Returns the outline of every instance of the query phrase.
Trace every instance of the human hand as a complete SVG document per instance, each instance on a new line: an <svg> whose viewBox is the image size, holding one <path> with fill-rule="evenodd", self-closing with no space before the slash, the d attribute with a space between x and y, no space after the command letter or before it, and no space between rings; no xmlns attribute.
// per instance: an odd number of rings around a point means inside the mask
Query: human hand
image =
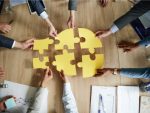
<svg viewBox="0 0 150 113"><path fill-rule="evenodd" d="M109 0L99 0L100 3L102 7L104 7L108 5Z"/></svg>
<svg viewBox="0 0 150 113"><path fill-rule="evenodd" d="M97 75L96 73L95 77L102 76L104 74L108 72L113 73L114 69L112 68L104 68L102 69L98 69L97 71Z"/></svg>
<svg viewBox="0 0 150 113"><path fill-rule="evenodd" d="M75 11L71 10L73 11L70 11L70 16L67 22L67 24L69 28L75 28L76 24L75 26Z"/></svg>
<svg viewBox="0 0 150 113"><path fill-rule="evenodd" d="M69 78L68 80L67 76L64 75L63 71L59 72L60 79L61 78L63 81L65 83L69 82Z"/></svg>
<svg viewBox="0 0 150 113"><path fill-rule="evenodd" d="M57 36L57 31L53 25L51 24L49 28L49 35L54 38L55 37Z"/></svg>
<svg viewBox="0 0 150 113"><path fill-rule="evenodd" d="M36 39L33 38L29 39L25 41L21 42L17 42L17 40L14 46L14 48L18 48L23 50L28 49L32 49L34 42L34 40Z"/></svg>
<svg viewBox="0 0 150 113"><path fill-rule="evenodd" d="M108 36L112 34L111 30L100 30L95 33L97 37L102 38L108 37Z"/></svg>
<svg viewBox="0 0 150 113"><path fill-rule="evenodd" d="M11 98L13 98L16 102L16 97L12 96L7 96L3 98L2 98L0 102L0 112L5 111L6 110L5 101Z"/></svg>
<svg viewBox="0 0 150 113"><path fill-rule="evenodd" d="M49 82L53 77L53 73L51 69L49 68L48 67L45 71L45 74L42 81L41 86L43 87L47 87Z"/></svg>
<svg viewBox="0 0 150 113"><path fill-rule="evenodd" d="M4 71L0 66L0 79L4 77L5 75L4 76Z"/></svg>
<svg viewBox="0 0 150 113"><path fill-rule="evenodd" d="M0 23L0 31L4 33L8 33L11 29L11 26L8 24L4 23Z"/></svg>
<svg viewBox="0 0 150 113"><path fill-rule="evenodd" d="M123 52L129 52L138 47L138 44L136 43L126 41L122 41L118 44L117 45L118 47L123 49Z"/></svg>

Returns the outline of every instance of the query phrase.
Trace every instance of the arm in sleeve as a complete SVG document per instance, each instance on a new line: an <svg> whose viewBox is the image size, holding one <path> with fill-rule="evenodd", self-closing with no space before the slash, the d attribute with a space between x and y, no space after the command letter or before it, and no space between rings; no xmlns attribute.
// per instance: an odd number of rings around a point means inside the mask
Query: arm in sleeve
<svg viewBox="0 0 150 113"><path fill-rule="evenodd" d="M70 83L65 83L64 86L63 95L62 100L64 105L65 113L78 113L78 111L75 98L72 92L71 88Z"/></svg>
<svg viewBox="0 0 150 113"><path fill-rule="evenodd" d="M69 0L68 7L69 10L77 10L77 0Z"/></svg>
<svg viewBox="0 0 150 113"><path fill-rule="evenodd" d="M0 47L5 47L10 49L14 47L15 43L15 41L14 40L9 38L2 35L0 35Z"/></svg>
<svg viewBox="0 0 150 113"><path fill-rule="evenodd" d="M120 75L125 77L134 78L143 78L147 79L150 78L150 68L122 68L120 71Z"/></svg>
<svg viewBox="0 0 150 113"><path fill-rule="evenodd" d="M150 37L146 38L145 38L138 42L136 43L140 46L146 46L146 47L150 46Z"/></svg>
<svg viewBox="0 0 150 113"><path fill-rule="evenodd" d="M47 101L48 93L48 92L47 88L41 88L39 89L38 89L37 93L35 95L35 99L32 105L31 104L31 108L30 106L27 113L46 113L41 110L43 110L43 106L48 106L46 104L48 103L44 103Z"/></svg>
<svg viewBox="0 0 150 113"><path fill-rule="evenodd" d="M115 25L120 29L121 29L128 24L134 20L141 16L145 13L150 10L150 2L148 1L140 1L140 2L136 4L133 8L129 9L131 10L129 11L114 22Z"/></svg>
<svg viewBox="0 0 150 113"><path fill-rule="evenodd" d="M46 12L44 8L44 5L42 0L28 0L29 5L30 9L32 9L37 12L37 14L43 18L44 19L48 18L48 14Z"/></svg>

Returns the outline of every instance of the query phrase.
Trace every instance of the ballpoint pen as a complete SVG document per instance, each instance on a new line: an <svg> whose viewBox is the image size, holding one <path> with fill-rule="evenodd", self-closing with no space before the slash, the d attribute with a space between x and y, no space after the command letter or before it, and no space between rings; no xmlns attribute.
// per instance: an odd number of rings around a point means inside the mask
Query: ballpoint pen
<svg viewBox="0 0 150 113"><path fill-rule="evenodd" d="M98 109L98 113L106 113L104 109L104 105L103 98L101 94L99 94L99 98Z"/></svg>

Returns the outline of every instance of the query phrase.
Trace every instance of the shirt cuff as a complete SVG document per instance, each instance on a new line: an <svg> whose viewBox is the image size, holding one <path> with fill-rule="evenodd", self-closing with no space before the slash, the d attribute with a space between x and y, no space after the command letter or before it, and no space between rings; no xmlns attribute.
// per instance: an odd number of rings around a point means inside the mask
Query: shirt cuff
<svg viewBox="0 0 150 113"><path fill-rule="evenodd" d="M118 31L120 29L114 24L113 24L110 30L111 30L112 33L114 33Z"/></svg>
<svg viewBox="0 0 150 113"><path fill-rule="evenodd" d="M48 14L44 11L39 15L44 19L47 19L48 18Z"/></svg>
<svg viewBox="0 0 150 113"><path fill-rule="evenodd" d="M16 41L14 41L12 45L12 47L13 49L16 43Z"/></svg>

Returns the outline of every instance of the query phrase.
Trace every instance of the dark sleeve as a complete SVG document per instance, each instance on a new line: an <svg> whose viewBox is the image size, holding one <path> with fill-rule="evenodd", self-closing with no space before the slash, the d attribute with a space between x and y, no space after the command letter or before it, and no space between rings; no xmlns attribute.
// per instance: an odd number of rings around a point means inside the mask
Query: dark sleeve
<svg viewBox="0 0 150 113"><path fill-rule="evenodd" d="M129 10L131 11L129 11L114 22L114 23L120 30L122 28L134 20L141 16L145 13L150 10L150 1L141 1L135 5L132 9Z"/></svg>
<svg viewBox="0 0 150 113"><path fill-rule="evenodd" d="M77 10L77 0L69 0L68 7L69 10Z"/></svg>
<svg viewBox="0 0 150 113"><path fill-rule="evenodd" d="M0 47L11 48L12 48L12 46L14 42L14 40L9 38L2 35L0 35Z"/></svg>
<svg viewBox="0 0 150 113"><path fill-rule="evenodd" d="M36 11L36 12L39 16L44 10L45 12L45 7L43 1L41 0L28 0L28 3L30 8L32 12Z"/></svg>
<svg viewBox="0 0 150 113"><path fill-rule="evenodd" d="M150 68L122 68L120 71L120 75L125 77L134 78L142 78L149 79L150 77Z"/></svg>

